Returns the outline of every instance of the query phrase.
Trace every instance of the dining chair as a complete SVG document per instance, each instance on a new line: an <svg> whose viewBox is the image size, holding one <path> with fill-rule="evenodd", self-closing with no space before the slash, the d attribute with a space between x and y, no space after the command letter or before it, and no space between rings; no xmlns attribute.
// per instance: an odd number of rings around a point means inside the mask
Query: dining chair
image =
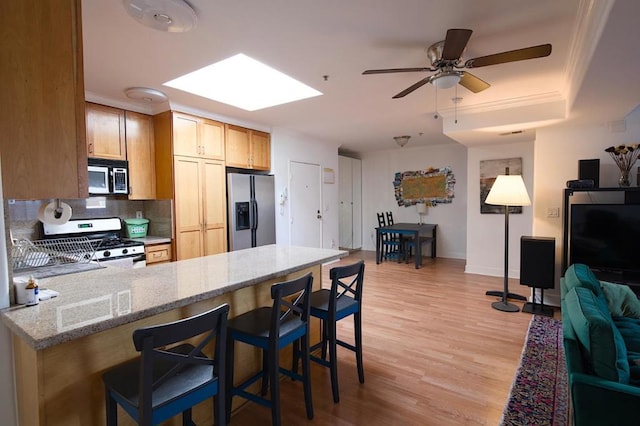
<svg viewBox="0 0 640 426"><path fill-rule="evenodd" d="M333 399L335 403L339 402L338 368L337 349L338 345L355 352L359 381L364 384L364 376L362 352L362 293L364 277L365 264L363 260L349 265L336 267L330 269L331 288L315 291L311 296L311 316L319 318L322 323L322 332L321 341L311 347L312 352L321 349L321 356L310 355L311 360L329 368L330 372L332 392ZM349 316L354 316L354 345L338 339L336 322ZM297 371L297 357L293 358L293 370ZM327 348L329 355L327 360Z"/></svg>
<svg viewBox="0 0 640 426"><path fill-rule="evenodd" d="M136 350L142 353L140 357L115 367L104 373L102 377L105 388L106 412L106 422L108 426L117 426L117 406L120 405L128 415L141 425L156 425L181 413L184 425L192 425L192 407L212 397L214 401L213 417L216 425L224 425L226 421L225 349L229 304L224 304L216 308L192 317L164 324L137 329L133 333L133 342ZM215 340L212 358L204 354L203 350ZM177 343L181 344L166 348ZM193 341L199 342L194 346Z"/></svg>
<svg viewBox="0 0 640 426"><path fill-rule="evenodd" d="M382 237L381 259L397 258L399 256L400 248L400 240L398 234L384 233L383 232ZM378 225L380 227L384 227L389 224L386 217L384 212L380 212L382 213L377 213ZM391 218L391 219L393 223L393 219Z"/></svg>
<svg viewBox="0 0 640 426"><path fill-rule="evenodd" d="M280 373L303 382L307 418L312 420L313 416L309 361L309 325L311 292L313 280L312 274L309 273L299 278L271 286L271 296L274 304L270 307L261 307L231 319L228 324L227 345L227 382L228 386L227 415L230 420L232 397L239 396L267 407L271 409L273 425L281 425L280 392ZM262 352L263 366L262 370L238 385L234 385L233 371L234 345L235 340L260 348ZM294 358L302 358L302 374L280 367L279 354L281 349L294 343ZM262 379L261 395L256 395L246 391L247 387ZM269 387L270 399L265 398Z"/></svg>

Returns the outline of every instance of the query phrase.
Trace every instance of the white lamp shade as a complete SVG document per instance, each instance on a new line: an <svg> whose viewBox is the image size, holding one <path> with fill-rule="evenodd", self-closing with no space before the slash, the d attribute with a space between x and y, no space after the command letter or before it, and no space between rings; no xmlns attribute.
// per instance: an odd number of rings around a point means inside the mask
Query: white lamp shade
<svg viewBox="0 0 640 426"><path fill-rule="evenodd" d="M421 215L426 215L427 213L427 208L426 204L422 203L417 203L416 206L417 213Z"/></svg>
<svg viewBox="0 0 640 426"><path fill-rule="evenodd" d="M524 182L521 175L498 175L485 201L485 204L509 206L526 206L531 204Z"/></svg>
<svg viewBox="0 0 640 426"><path fill-rule="evenodd" d="M458 84L461 79L460 75L456 73L446 73L448 74L443 74L436 77L436 78L432 79L431 83L439 89L447 89L453 87Z"/></svg>

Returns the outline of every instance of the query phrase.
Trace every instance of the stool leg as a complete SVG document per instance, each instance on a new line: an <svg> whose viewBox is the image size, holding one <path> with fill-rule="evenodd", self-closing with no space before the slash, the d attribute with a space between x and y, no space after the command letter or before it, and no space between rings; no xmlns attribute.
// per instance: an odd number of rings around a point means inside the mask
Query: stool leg
<svg viewBox="0 0 640 426"><path fill-rule="evenodd" d="M191 408L190 408L182 412L182 422L183 426L193 426L194 424L192 420L192 412Z"/></svg>
<svg viewBox="0 0 640 426"><path fill-rule="evenodd" d="M226 344L226 377L225 379L226 383L226 387L225 391L226 397L224 402L226 407L224 414L221 413L220 417L225 416L227 424L228 422L229 424L231 416L232 402L234 378L234 341L231 337L229 332Z"/></svg>
<svg viewBox="0 0 640 426"><path fill-rule="evenodd" d="M322 321L322 334L321 338L322 338L321 358L325 360L326 360L327 354L327 344L328 336L327 325L327 321L323 320Z"/></svg>
<svg viewBox="0 0 640 426"><path fill-rule="evenodd" d="M328 325L329 355L329 361L332 391L334 403L339 403L339 388L338 384L337 363L337 348L336 323L335 318L332 318L327 321Z"/></svg>
<svg viewBox="0 0 640 426"><path fill-rule="evenodd" d="M271 407L272 415L272 426L280 426L281 422L280 397L279 390L279 352L276 347L274 350L268 350L268 372L269 378Z"/></svg>
<svg viewBox="0 0 640 426"><path fill-rule="evenodd" d="M265 397L269 383L269 377L268 372L270 371L269 360L268 355L266 350L262 350L262 359L263 363L262 370L262 376L261 395Z"/></svg>
<svg viewBox="0 0 640 426"><path fill-rule="evenodd" d="M299 338L298 340L294 341L293 344L292 368L292 370L293 374L298 372L298 368L300 356L300 351L301 353L300 346L301 342ZM293 377L292 380L294 380Z"/></svg>
<svg viewBox="0 0 640 426"><path fill-rule="evenodd" d="M111 398L109 390L105 388L106 412L106 426L117 426L117 405L115 401Z"/></svg>
<svg viewBox="0 0 640 426"><path fill-rule="evenodd" d="M362 358L362 325L361 312L359 309L354 315L354 322L356 350L356 357L358 373L360 383L364 383L363 359Z"/></svg>
<svg viewBox="0 0 640 426"><path fill-rule="evenodd" d="M310 363L310 356L309 335L308 333L301 337L302 351L303 376L304 384L304 395L306 408L307 418L311 420L314 416L313 410L311 388Z"/></svg>

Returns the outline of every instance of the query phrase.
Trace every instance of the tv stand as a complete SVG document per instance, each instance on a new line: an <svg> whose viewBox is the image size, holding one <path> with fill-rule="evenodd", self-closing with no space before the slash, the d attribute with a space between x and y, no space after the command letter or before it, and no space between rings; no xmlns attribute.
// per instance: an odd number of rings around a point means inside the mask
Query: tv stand
<svg viewBox="0 0 640 426"><path fill-rule="evenodd" d="M561 275L563 276L568 266L569 252L569 230L570 225L569 220L570 198L574 193L603 192L624 192L624 204L640 204L640 187L611 187L609 188L565 188L563 200L563 235L562 252ZM629 285L634 285L638 287L637 289L640 295L640 276L637 283L632 277L630 281L617 281ZM623 275L616 274L617 279L625 279ZM604 281L609 279L602 278Z"/></svg>

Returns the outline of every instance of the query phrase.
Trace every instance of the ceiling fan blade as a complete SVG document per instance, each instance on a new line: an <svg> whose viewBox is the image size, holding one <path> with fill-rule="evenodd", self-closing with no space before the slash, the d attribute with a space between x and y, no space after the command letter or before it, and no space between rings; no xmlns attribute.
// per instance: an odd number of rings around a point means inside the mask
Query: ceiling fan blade
<svg viewBox="0 0 640 426"><path fill-rule="evenodd" d="M463 72L459 84L474 93L477 93L486 89L490 87L490 85L481 79L474 75L468 72Z"/></svg>
<svg viewBox="0 0 640 426"><path fill-rule="evenodd" d="M552 49L551 43L520 49L494 54L467 60L464 66L466 68L475 68L492 65L511 62L531 59L549 56Z"/></svg>
<svg viewBox="0 0 640 426"><path fill-rule="evenodd" d="M367 70L362 73L363 75L376 74L392 73L411 72L418 72L435 71L429 68L420 67L422 68L403 68L385 69Z"/></svg>
<svg viewBox="0 0 640 426"><path fill-rule="evenodd" d="M442 54L442 60L456 60L460 58L467 44L472 33L472 30L466 29L448 29Z"/></svg>
<svg viewBox="0 0 640 426"><path fill-rule="evenodd" d="M430 76L421 80L392 97L394 99L401 98L407 95L426 84L431 80L432 76Z"/></svg>

